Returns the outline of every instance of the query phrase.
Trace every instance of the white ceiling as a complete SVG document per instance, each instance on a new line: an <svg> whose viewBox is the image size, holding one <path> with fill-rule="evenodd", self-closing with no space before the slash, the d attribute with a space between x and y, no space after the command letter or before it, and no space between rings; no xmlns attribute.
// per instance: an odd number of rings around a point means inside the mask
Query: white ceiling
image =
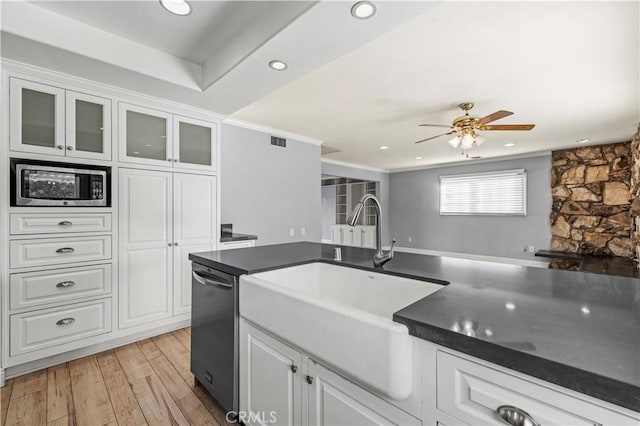
<svg viewBox="0 0 640 426"><path fill-rule="evenodd" d="M418 145L412 142L439 133L439 129L419 128L418 124L426 122L447 124L460 113L455 105L466 100L477 103L473 113L482 116L503 108L516 114L496 123L536 123L532 132L485 132L487 142L470 153L485 158L518 155L576 145L575 140L589 136L594 143L628 140L640 119L639 2L488 2L376 1L378 12L372 20L355 20L348 14L353 1L298 2L294 1L191 1L194 13L184 18L167 13L156 0L136 1L2 1L2 56L203 108L239 119L321 140L341 152L327 154L325 158L393 170L461 161L461 155L447 144L445 137ZM287 72L274 72L265 65L275 57L290 63ZM513 148L503 147L506 142L517 143ZM390 146L385 152L377 148L382 145Z"/></svg>
<svg viewBox="0 0 640 426"><path fill-rule="evenodd" d="M318 138L341 152L329 154L325 158L393 170L460 161L461 153L448 145L446 137L415 145L414 141L442 133L442 129L417 127L421 122L448 124L461 113L456 104L468 100L476 103L473 113L482 116L500 109L514 111L514 115L495 123L536 123L535 129L529 132L483 132L487 142L469 153L483 158L514 155L575 146L577 138L592 138L591 144L629 140L640 120L639 99L639 2L453 2L439 4L415 19L258 100L233 114L237 118ZM510 142L517 145L509 149L503 145ZM390 147L383 152L377 148L383 145Z"/></svg>

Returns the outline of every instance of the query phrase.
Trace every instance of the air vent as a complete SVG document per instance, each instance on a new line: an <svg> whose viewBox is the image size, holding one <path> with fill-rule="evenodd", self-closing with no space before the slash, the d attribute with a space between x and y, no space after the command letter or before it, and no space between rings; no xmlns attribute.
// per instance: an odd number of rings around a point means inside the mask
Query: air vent
<svg viewBox="0 0 640 426"><path fill-rule="evenodd" d="M286 148L286 139L273 136L271 136L271 145L277 146L281 147Z"/></svg>

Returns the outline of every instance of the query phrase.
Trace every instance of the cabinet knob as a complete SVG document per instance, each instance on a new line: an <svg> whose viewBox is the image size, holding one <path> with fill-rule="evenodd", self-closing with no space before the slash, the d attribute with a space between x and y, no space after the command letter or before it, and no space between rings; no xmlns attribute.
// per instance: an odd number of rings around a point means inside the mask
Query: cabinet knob
<svg viewBox="0 0 640 426"><path fill-rule="evenodd" d="M295 374L297 372L298 368L296 365L291 365L290 367L291 371Z"/></svg>
<svg viewBox="0 0 640 426"><path fill-rule="evenodd" d="M308 375L306 376L306 380L308 384L312 384L313 382L313 377Z"/></svg>
<svg viewBox="0 0 640 426"><path fill-rule="evenodd" d="M174 159L173 161L177 163L178 161L179 163L179 159Z"/></svg>
<svg viewBox="0 0 640 426"><path fill-rule="evenodd" d="M69 151L72 151L74 148L72 146L68 146L65 148Z"/></svg>
<svg viewBox="0 0 640 426"><path fill-rule="evenodd" d="M167 158L167 161L171 162L173 160L171 158Z"/></svg>
<svg viewBox="0 0 640 426"><path fill-rule="evenodd" d="M513 406L505 405L497 407L496 411L501 418L508 424L514 426L541 426L533 417L523 410Z"/></svg>
<svg viewBox="0 0 640 426"><path fill-rule="evenodd" d="M62 150L64 149L64 146L62 145L57 145L57 149Z"/></svg>
<svg viewBox="0 0 640 426"><path fill-rule="evenodd" d="M178 246L178 242L176 242L175 241L174 246Z"/></svg>
<svg viewBox="0 0 640 426"><path fill-rule="evenodd" d="M59 226L63 226L66 227L71 226L73 225L71 221L62 221L58 223Z"/></svg>
<svg viewBox="0 0 640 426"><path fill-rule="evenodd" d="M75 283L74 281L64 281L56 284L56 287L59 288L67 288L72 287L76 284Z"/></svg>
<svg viewBox="0 0 640 426"><path fill-rule="evenodd" d="M173 244L172 243L168 243L168 246L173 246Z"/></svg>
<svg viewBox="0 0 640 426"><path fill-rule="evenodd" d="M56 250L56 253L72 253L76 250L74 248L70 247L64 247Z"/></svg>
<svg viewBox="0 0 640 426"><path fill-rule="evenodd" d="M75 322L75 318L70 317L68 318L64 318L56 322L57 325L67 325L72 323Z"/></svg>

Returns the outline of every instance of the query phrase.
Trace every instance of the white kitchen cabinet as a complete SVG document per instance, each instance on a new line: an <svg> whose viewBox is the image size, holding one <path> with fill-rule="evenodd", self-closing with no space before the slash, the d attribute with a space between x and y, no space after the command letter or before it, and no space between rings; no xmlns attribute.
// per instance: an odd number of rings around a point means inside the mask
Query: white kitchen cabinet
<svg viewBox="0 0 640 426"><path fill-rule="evenodd" d="M191 262L188 258L189 253L215 250L216 246L217 226L217 190L215 177L200 175L173 173L173 221L174 247L173 252L174 258L173 262L174 268L173 287L174 291L173 300L174 305L173 310L174 315L191 312Z"/></svg>
<svg viewBox="0 0 640 426"><path fill-rule="evenodd" d="M311 379L309 394L308 425L313 426L369 425L422 425L421 421L373 394L363 389L332 371L308 358L308 375Z"/></svg>
<svg viewBox="0 0 640 426"><path fill-rule="evenodd" d="M504 423L497 413L498 407L509 406L513 410L518 410L526 413L538 423L544 425L637 425L639 420L621 414L573 396L566 391L552 384L544 385L520 378L508 373L504 368L496 369L441 351L437 351L437 392L436 403L439 410L460 420L457 424L475 425L480 424L500 424Z"/></svg>
<svg viewBox="0 0 640 426"><path fill-rule="evenodd" d="M110 213L67 213L14 213L10 214L10 235L47 234L58 234L88 232L106 232L111 231L112 224Z"/></svg>
<svg viewBox="0 0 640 426"><path fill-rule="evenodd" d="M111 100L100 97L76 92L66 91L66 155L70 157L89 159L111 160Z"/></svg>
<svg viewBox="0 0 640 426"><path fill-rule="evenodd" d="M38 153L65 157L65 89L38 83L14 78L10 78L10 149L16 151Z"/></svg>
<svg viewBox="0 0 640 426"><path fill-rule="evenodd" d="M215 171L217 163L217 133L216 124L182 116L173 116L174 146L174 167L184 169Z"/></svg>
<svg viewBox="0 0 640 426"><path fill-rule="evenodd" d="M10 78L10 149L16 151L90 159L111 160L111 100L105 98L89 95L35 82L14 78Z"/></svg>
<svg viewBox="0 0 640 426"><path fill-rule="evenodd" d="M123 328L172 316L172 282L173 260L172 246L173 242L172 228L173 224L172 183L172 173L129 169L120 169L119 178L120 256L119 277L119 326Z"/></svg>
<svg viewBox="0 0 640 426"><path fill-rule="evenodd" d="M243 420L248 425L302 425L302 395L301 391L303 372L301 367L302 363L302 355L297 351L241 320L240 328L240 411L249 417Z"/></svg>
<svg viewBox="0 0 640 426"><path fill-rule="evenodd" d="M153 165L173 165L172 118L170 113L120 102L119 107L119 139L120 143L119 154L120 161L124 162Z"/></svg>
<svg viewBox="0 0 640 426"><path fill-rule="evenodd" d="M178 169L207 171L212 172L217 169L217 127L215 123L182 116L175 115L165 112L130 104L119 103L119 119L120 161L140 164L168 166Z"/></svg>
<svg viewBox="0 0 640 426"><path fill-rule="evenodd" d="M210 251L216 248L217 214L216 178L212 176L128 169L120 169L120 176L120 271L119 278L120 298L119 321L122 328L190 312L191 303L191 266L188 256L190 252Z"/></svg>
<svg viewBox="0 0 640 426"><path fill-rule="evenodd" d="M89 236L81 237L35 239L11 240L9 246L10 267L14 269L38 266L70 264L71 263L106 260L111 259L111 236Z"/></svg>

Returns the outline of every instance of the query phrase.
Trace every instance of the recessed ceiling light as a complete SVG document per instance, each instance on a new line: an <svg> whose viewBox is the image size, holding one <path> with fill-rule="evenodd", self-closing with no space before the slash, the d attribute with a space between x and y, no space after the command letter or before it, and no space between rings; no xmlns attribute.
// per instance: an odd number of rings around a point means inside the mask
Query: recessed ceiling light
<svg viewBox="0 0 640 426"><path fill-rule="evenodd" d="M590 314L590 310L588 306L584 305L580 308L581 312L585 315L589 315Z"/></svg>
<svg viewBox="0 0 640 426"><path fill-rule="evenodd" d="M515 310L516 306L513 302L507 302L505 305L506 309L509 310Z"/></svg>
<svg viewBox="0 0 640 426"><path fill-rule="evenodd" d="M424 158L420 156L418 156L414 158L417 160L420 160Z"/></svg>
<svg viewBox="0 0 640 426"><path fill-rule="evenodd" d="M167 10L172 13L178 15L183 16L191 14L191 7L189 3L185 0L160 0L161 5Z"/></svg>
<svg viewBox="0 0 640 426"><path fill-rule="evenodd" d="M503 145L506 147L511 147L515 146L515 143L507 143Z"/></svg>
<svg viewBox="0 0 640 426"><path fill-rule="evenodd" d="M352 6L351 11L352 16L358 19L368 19L375 15L376 11L376 6L372 2L368 1L359 1Z"/></svg>
<svg viewBox="0 0 640 426"><path fill-rule="evenodd" d="M388 146L380 146L379 149L382 150L387 150L388 148Z"/></svg>
<svg viewBox="0 0 640 426"><path fill-rule="evenodd" d="M269 62L269 67L273 69L273 70L280 71L286 70L288 67L286 63L280 60L273 60Z"/></svg>
<svg viewBox="0 0 640 426"><path fill-rule="evenodd" d="M145 144L145 147L152 147L152 144Z"/></svg>
<svg viewBox="0 0 640 426"><path fill-rule="evenodd" d="M592 139L588 138L583 138L576 140L576 144L577 143L581 144L589 142Z"/></svg>

